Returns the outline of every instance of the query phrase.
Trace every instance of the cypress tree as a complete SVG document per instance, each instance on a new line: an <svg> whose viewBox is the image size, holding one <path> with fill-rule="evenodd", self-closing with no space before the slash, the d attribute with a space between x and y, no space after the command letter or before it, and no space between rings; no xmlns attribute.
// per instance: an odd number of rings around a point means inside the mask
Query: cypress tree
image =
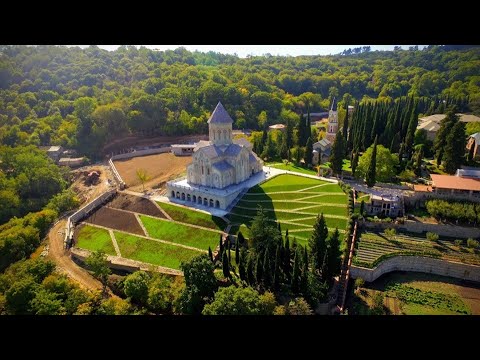
<svg viewBox="0 0 480 360"><path fill-rule="evenodd" d="M231 243L229 239L228 241L228 260L230 266L231 263Z"/></svg>
<svg viewBox="0 0 480 360"><path fill-rule="evenodd" d="M374 186L376 181L375 177L376 173L376 164L377 144L377 137L376 135L375 140L373 146L373 150L370 163L367 170L365 180L368 187L370 187Z"/></svg>
<svg viewBox="0 0 480 360"><path fill-rule="evenodd" d="M225 252L223 253L222 266L223 274L225 278L230 278L230 268L228 259L227 254L227 252Z"/></svg>
<svg viewBox="0 0 480 360"><path fill-rule="evenodd" d="M254 257L252 253L249 253L247 257L246 269L247 271L247 280L249 285L253 286L255 283L254 263Z"/></svg>
<svg viewBox="0 0 480 360"><path fill-rule="evenodd" d="M300 257L298 249L295 252L293 267L293 269L291 281L291 287L292 291L296 294L299 292L300 278Z"/></svg>
<svg viewBox="0 0 480 360"><path fill-rule="evenodd" d="M238 265L239 271L239 275L241 280L243 281L247 281L246 266L246 257L247 255L245 247L244 249L243 247L241 252L240 252Z"/></svg>
<svg viewBox="0 0 480 360"><path fill-rule="evenodd" d="M407 134L405 140L405 145L406 149L407 157L410 158L412 151L414 135L418 124L418 117L415 110L415 107L413 107L407 131Z"/></svg>
<svg viewBox="0 0 480 360"><path fill-rule="evenodd" d="M245 243L245 239L242 233L241 232L240 230L237 235L238 243L239 241L240 246L244 247Z"/></svg>
<svg viewBox="0 0 480 360"><path fill-rule="evenodd" d="M292 122L288 119L287 118L286 126L286 130L285 135L286 143L288 150L292 148L294 144L293 143L293 127Z"/></svg>
<svg viewBox="0 0 480 360"><path fill-rule="evenodd" d="M435 138L434 142L434 146L436 153L437 166L440 166L442 162L447 141L447 137L451 134L453 127L458 121L458 116L455 114L456 110L455 108L451 108L447 113L445 118L441 121L440 126Z"/></svg>
<svg viewBox="0 0 480 360"><path fill-rule="evenodd" d="M301 280L300 284L301 290L304 295L308 294L308 259L307 248L305 245L304 249L302 265Z"/></svg>
<svg viewBox="0 0 480 360"><path fill-rule="evenodd" d="M263 264L263 280L264 284L267 289L271 287L272 282L272 278L271 265L270 257L268 247L265 251L264 259Z"/></svg>
<svg viewBox="0 0 480 360"><path fill-rule="evenodd" d="M224 248L223 243L223 234L220 234L219 247L219 258L222 259L223 257L223 252Z"/></svg>
<svg viewBox="0 0 480 360"><path fill-rule="evenodd" d="M290 282L291 274L291 267L290 263L291 259L290 249L289 242L288 234L287 233L286 237L284 253L283 271L285 275L287 281Z"/></svg>
<svg viewBox="0 0 480 360"><path fill-rule="evenodd" d="M360 214L363 216L365 208L365 204L364 200L362 200L360 206Z"/></svg>
<svg viewBox="0 0 480 360"><path fill-rule="evenodd" d="M390 151L392 154L397 153L398 153L400 141L400 136L398 132L394 135L394 136L391 142L390 147Z"/></svg>
<svg viewBox="0 0 480 360"><path fill-rule="evenodd" d="M355 151L354 156L353 154L353 159L351 163L352 172L352 176L355 176L356 169L358 165L359 159L359 155L358 151Z"/></svg>
<svg viewBox="0 0 480 360"><path fill-rule="evenodd" d="M305 134L306 130L305 125L306 122L302 113L300 116L300 119L298 125L298 146L301 146L299 147L305 146L306 138L305 139Z"/></svg>
<svg viewBox="0 0 480 360"><path fill-rule="evenodd" d="M346 113L344 122L342 130L343 140L344 138L344 143L346 144L345 149L346 150L344 154L344 156L346 156L348 152L348 118L349 114L348 109L348 101L345 105Z"/></svg>
<svg viewBox="0 0 480 360"><path fill-rule="evenodd" d="M235 260L236 264L239 264L240 254L240 248L239 250L240 246L238 237L237 235L235 246Z"/></svg>
<svg viewBox="0 0 480 360"><path fill-rule="evenodd" d="M475 141L471 144L467 157L467 161L470 162L474 160L474 152L476 145L477 145Z"/></svg>
<svg viewBox="0 0 480 360"><path fill-rule="evenodd" d="M337 132L334 143L333 144L331 149L331 153L330 160L332 169L335 174L341 174L342 170L343 163L343 159L345 155L345 148L344 139L341 133Z"/></svg>
<svg viewBox="0 0 480 360"><path fill-rule="evenodd" d="M465 152L466 141L465 136L465 125L463 122L457 121L453 127L450 133L446 139L446 143L444 153L444 167L445 171L449 174L454 174L456 171L462 164L464 160Z"/></svg>
<svg viewBox="0 0 480 360"><path fill-rule="evenodd" d="M280 278L281 272L280 272L281 252L281 245L278 245L276 251L274 267L273 278L273 283L274 289L278 289L278 287L280 282Z"/></svg>
<svg viewBox="0 0 480 360"><path fill-rule="evenodd" d="M255 270L255 276L256 282L259 286L262 282L263 278L263 266L262 262L261 257L260 255L257 255Z"/></svg>
<svg viewBox="0 0 480 360"><path fill-rule="evenodd" d="M308 108L307 113L307 117L305 127L305 147L309 138L311 138L311 123L310 112Z"/></svg>
<svg viewBox="0 0 480 360"><path fill-rule="evenodd" d="M210 245L208 251L208 252L210 260L213 262L214 262L213 258L213 254Z"/></svg>
<svg viewBox="0 0 480 360"><path fill-rule="evenodd" d="M306 165L310 165L312 164L313 150L313 146L312 141L310 137L308 137L306 144L306 152L305 157Z"/></svg>
<svg viewBox="0 0 480 360"><path fill-rule="evenodd" d="M340 274L341 260L340 242L339 237L339 232L337 227L333 234L328 238L327 255L325 267L325 273L324 280L331 284L333 277Z"/></svg>
<svg viewBox="0 0 480 360"><path fill-rule="evenodd" d="M421 168L423 156L423 147L420 147L417 152L416 154L415 163L415 169L414 171L417 176L421 176Z"/></svg>
<svg viewBox="0 0 480 360"><path fill-rule="evenodd" d="M328 230L323 213L318 216L313 227L313 231L308 243L310 248L311 260L312 264L312 268L316 270L318 274L320 274L323 261L326 250L326 241L328 234Z"/></svg>

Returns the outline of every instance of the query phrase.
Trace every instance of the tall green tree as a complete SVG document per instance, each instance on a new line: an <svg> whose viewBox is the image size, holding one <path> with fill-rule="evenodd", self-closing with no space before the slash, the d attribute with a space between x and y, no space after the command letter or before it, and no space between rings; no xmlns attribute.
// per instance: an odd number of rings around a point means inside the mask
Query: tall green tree
<svg viewBox="0 0 480 360"><path fill-rule="evenodd" d="M334 142L331 149L331 153L330 160L332 169L335 174L341 174L342 170L343 163L343 159L345 155L345 142L343 136L340 132L337 132Z"/></svg>
<svg viewBox="0 0 480 360"><path fill-rule="evenodd" d="M101 251L96 251L90 255L85 261L86 265L93 271L93 275L102 283L103 287L104 294L106 291L108 276L112 273L108 265L109 263L107 259L107 255Z"/></svg>
<svg viewBox="0 0 480 360"><path fill-rule="evenodd" d="M459 121L455 123L455 124L446 139L446 143L444 153L444 168L446 172L450 174L454 174L459 167L463 164L465 155L466 140L465 129L465 124Z"/></svg>
<svg viewBox="0 0 480 360"><path fill-rule="evenodd" d="M436 135L434 142L435 156L438 167L442 164L445 149L447 142L447 138L452 132L454 125L459 121L459 117L455 114L455 108L450 108L447 112L446 116L440 123L440 127Z"/></svg>
<svg viewBox="0 0 480 360"><path fill-rule="evenodd" d="M334 232L328 237L327 242L327 253L324 279L330 283L331 283L334 276L340 275L341 260L340 241L338 228L336 228Z"/></svg>
<svg viewBox="0 0 480 360"><path fill-rule="evenodd" d="M351 162L352 174L355 178L356 169L358 165L359 159L359 155L358 151L355 151L353 155L353 158Z"/></svg>
<svg viewBox="0 0 480 360"><path fill-rule="evenodd" d="M297 246L297 248L295 252L295 255L293 265L293 270L291 280L291 285L292 291L297 294L300 290L300 280L301 273L300 268L301 256L300 251Z"/></svg>
<svg viewBox="0 0 480 360"><path fill-rule="evenodd" d="M237 265L239 263L240 247L238 236L237 236L235 244L235 261Z"/></svg>
<svg viewBox="0 0 480 360"><path fill-rule="evenodd" d="M255 259L253 253L249 253L247 257L246 268L247 276L247 280L249 285L252 286L256 283L255 278L255 268L254 270L255 265L254 263Z"/></svg>
<svg viewBox="0 0 480 360"><path fill-rule="evenodd" d="M326 242L328 235L328 230L325 219L323 213L317 216L315 223L313 227L313 231L308 243L310 248L312 267L316 271L317 275L321 274L322 269L327 248L326 246Z"/></svg>
<svg viewBox="0 0 480 360"><path fill-rule="evenodd" d="M313 146L311 138L309 137L307 140L306 144L305 155L305 159L306 165L310 165L312 164L313 150Z"/></svg>
<svg viewBox="0 0 480 360"><path fill-rule="evenodd" d="M273 282L273 276L271 266L270 256L268 248L267 248L265 252L263 264L263 279L264 285L267 289L270 288Z"/></svg>
<svg viewBox="0 0 480 360"><path fill-rule="evenodd" d="M256 258L255 273L255 279L257 284L259 285L263 283L263 265L261 257L260 253L259 255L258 253Z"/></svg>
<svg viewBox="0 0 480 360"><path fill-rule="evenodd" d="M280 283L281 273L280 269L281 257L281 246L280 243L277 247L275 255L275 259L273 275L273 285L274 289L278 289Z"/></svg>
<svg viewBox="0 0 480 360"><path fill-rule="evenodd" d="M242 249L240 253L238 265L239 271L239 275L241 280L244 281L248 281L247 274L246 264L247 252L245 248L243 246Z"/></svg>
<svg viewBox="0 0 480 360"><path fill-rule="evenodd" d="M231 276L230 271L230 267L227 252L225 251L223 255L222 264L222 269L224 277L230 279Z"/></svg>
<svg viewBox="0 0 480 360"><path fill-rule="evenodd" d="M284 252L283 263L283 271L285 275L287 283L288 282L290 282L291 278L291 257L289 241L288 234L286 236Z"/></svg>
<svg viewBox="0 0 480 360"><path fill-rule="evenodd" d="M370 161L365 177L365 181L368 187L371 187L375 185L376 181L376 168L377 164L376 160L377 150L377 136L376 136L374 141L372 153Z"/></svg>
<svg viewBox="0 0 480 360"><path fill-rule="evenodd" d="M423 146L420 146L417 151L416 153L415 160L415 164L414 171L417 176L421 176L421 169L423 158Z"/></svg>

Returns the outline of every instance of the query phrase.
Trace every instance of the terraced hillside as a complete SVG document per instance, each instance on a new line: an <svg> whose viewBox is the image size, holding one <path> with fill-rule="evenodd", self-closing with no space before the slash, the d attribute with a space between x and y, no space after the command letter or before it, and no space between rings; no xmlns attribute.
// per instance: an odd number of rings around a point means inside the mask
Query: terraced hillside
<svg viewBox="0 0 480 360"><path fill-rule="evenodd" d="M356 265L370 268L375 266L381 261L389 257L397 255L415 255L439 258L451 261L467 263L467 264L480 265L480 251L465 247L467 241L463 240L461 245L457 245L453 240L441 239L437 241L431 241L420 235L402 234L397 234L393 236L387 236L385 233L365 232L360 235L360 238L353 263Z"/></svg>
<svg viewBox="0 0 480 360"><path fill-rule="evenodd" d="M299 243L306 243L311 234L315 219L320 212L324 214L329 231L333 231L337 227L342 237L345 231L347 223L347 197L338 184L306 177L287 174L289 175L280 175L250 189L242 198L231 211L227 218L232 222L232 232L242 231L245 236L249 238L249 227L260 206L264 209L271 220L280 222L283 234L288 229L290 238L295 237Z"/></svg>

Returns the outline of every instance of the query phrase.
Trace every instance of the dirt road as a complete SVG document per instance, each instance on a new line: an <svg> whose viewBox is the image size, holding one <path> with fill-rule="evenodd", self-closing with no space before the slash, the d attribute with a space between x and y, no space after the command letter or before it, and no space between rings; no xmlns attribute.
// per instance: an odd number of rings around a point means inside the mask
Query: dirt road
<svg viewBox="0 0 480 360"><path fill-rule="evenodd" d="M79 283L83 287L92 290L102 290L102 284L94 278L84 269L73 262L68 253L63 249L64 235L64 231L66 224L66 220L61 220L52 228L48 236L49 248L49 252L47 257L55 262L62 272L66 273L71 278Z"/></svg>

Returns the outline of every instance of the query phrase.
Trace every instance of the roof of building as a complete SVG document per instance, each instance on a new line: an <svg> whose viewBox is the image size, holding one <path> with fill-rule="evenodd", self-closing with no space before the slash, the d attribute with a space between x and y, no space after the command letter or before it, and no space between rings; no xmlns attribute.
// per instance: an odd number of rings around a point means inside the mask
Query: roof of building
<svg viewBox="0 0 480 360"><path fill-rule="evenodd" d="M201 140L195 144L194 152L195 152L201 148L206 146L210 145L210 141L202 140Z"/></svg>
<svg viewBox="0 0 480 360"><path fill-rule="evenodd" d="M207 145L209 146L204 146L199 149L196 150L198 151L202 151L208 158L212 158L220 156L224 153L222 151L218 146L214 145Z"/></svg>
<svg viewBox="0 0 480 360"><path fill-rule="evenodd" d="M469 136L469 137L474 138L476 143L479 144L480 144L480 132L476 132L478 133L475 133Z"/></svg>
<svg viewBox="0 0 480 360"><path fill-rule="evenodd" d="M57 152L61 150L61 146L50 146L48 150L46 151L51 152Z"/></svg>
<svg viewBox="0 0 480 360"><path fill-rule="evenodd" d="M260 160L256 154L251 151L250 150L249 156L249 160L252 164L253 161L253 163L259 160Z"/></svg>
<svg viewBox="0 0 480 360"><path fill-rule="evenodd" d="M472 122L480 122L480 117L473 115L459 113L455 114L460 117L460 121L463 122L467 123ZM425 117L419 118L420 122L422 123L430 120L439 123L446 117L446 114L436 114Z"/></svg>
<svg viewBox="0 0 480 360"><path fill-rule="evenodd" d="M235 139L233 140L234 144L238 144L238 145L247 147L251 147L253 145L245 138L238 138L240 139Z"/></svg>
<svg viewBox="0 0 480 360"><path fill-rule="evenodd" d="M470 178L460 177L461 176L441 175L431 174L432 182L433 180L433 185L437 188L447 189L480 191L480 180Z"/></svg>
<svg viewBox="0 0 480 360"><path fill-rule="evenodd" d="M423 122L417 126L417 129L422 129L426 131L433 132L439 131L440 125L438 122L432 120L423 121Z"/></svg>
<svg viewBox="0 0 480 360"><path fill-rule="evenodd" d="M455 176L471 178L480 178L480 169L457 169Z"/></svg>
<svg viewBox="0 0 480 360"><path fill-rule="evenodd" d="M213 164L212 166L216 169L220 171L224 171L228 170L233 169L233 166L229 164L229 163L224 160Z"/></svg>
<svg viewBox="0 0 480 360"><path fill-rule="evenodd" d="M414 191L421 192L432 192L432 190L431 186L419 184L414 184L413 187L414 187Z"/></svg>
<svg viewBox="0 0 480 360"><path fill-rule="evenodd" d="M276 129L284 129L286 126L283 124L273 124L275 125L271 125L270 124L269 129L275 130Z"/></svg>
<svg viewBox="0 0 480 360"><path fill-rule="evenodd" d="M173 148L185 148L189 149L190 148L194 148L198 145L194 144L174 144L170 146Z"/></svg>
<svg viewBox="0 0 480 360"><path fill-rule="evenodd" d="M335 96L332 101L331 109L329 110L333 111L337 111L337 104Z"/></svg>
<svg viewBox="0 0 480 360"><path fill-rule="evenodd" d="M228 113L221 103L219 101L215 109L210 117L208 121L209 125L211 123L222 123L224 124L233 123L233 120Z"/></svg>
<svg viewBox="0 0 480 360"><path fill-rule="evenodd" d="M371 200L376 200L381 201L379 200L386 202L394 202L399 201L399 198L400 197L392 195L394 196L381 195L383 196L375 195L371 195Z"/></svg>
<svg viewBox="0 0 480 360"><path fill-rule="evenodd" d="M313 144L314 149L315 148L318 148L319 146L323 149L321 150L329 149L327 148L331 147L331 143L327 138L323 138L323 139Z"/></svg>
<svg viewBox="0 0 480 360"><path fill-rule="evenodd" d="M224 155L227 156L237 156L241 151L243 147L237 144L230 144L223 152Z"/></svg>

